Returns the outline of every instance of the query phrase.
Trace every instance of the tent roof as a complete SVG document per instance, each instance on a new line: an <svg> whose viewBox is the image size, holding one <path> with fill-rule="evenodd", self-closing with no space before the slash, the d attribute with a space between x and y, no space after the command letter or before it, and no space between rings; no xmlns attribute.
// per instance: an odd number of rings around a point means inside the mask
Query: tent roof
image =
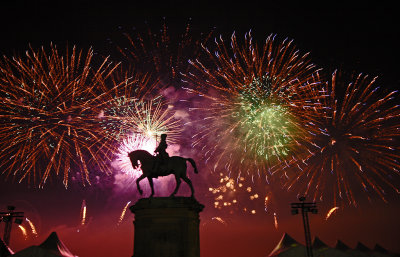
<svg viewBox="0 0 400 257"><path fill-rule="evenodd" d="M60 253L63 255L61 256L74 256L61 240L59 238L56 232L52 232L46 240L41 244L38 246L44 249Z"/></svg>
<svg viewBox="0 0 400 257"><path fill-rule="evenodd" d="M381 253L387 254L388 252L389 251L381 246L382 245L376 244L374 248L373 247L373 251L375 251Z"/></svg>
<svg viewBox="0 0 400 257"><path fill-rule="evenodd" d="M327 248L328 246L316 236L314 239L313 243L312 244L312 248L314 249Z"/></svg>
<svg viewBox="0 0 400 257"><path fill-rule="evenodd" d="M43 243L38 246L33 246L26 248L21 251L17 252L14 256L19 257L31 256L44 257L60 257L58 256L67 257L74 257L74 256L59 238L56 232L52 232L49 236Z"/></svg>
<svg viewBox="0 0 400 257"><path fill-rule="evenodd" d="M356 248L354 249L364 252L370 251L370 249L360 242L358 242Z"/></svg>
<svg viewBox="0 0 400 257"><path fill-rule="evenodd" d="M335 247L330 247L317 237L315 237L312 246L314 256L321 257L388 257L400 257L400 254L392 253L376 243L374 249L370 249L359 241L354 249L348 246L340 240L337 240ZM305 246L299 243L286 233L285 233L277 245L274 249L268 256L271 257L290 257L305 256L306 252Z"/></svg>
<svg viewBox="0 0 400 257"><path fill-rule="evenodd" d="M269 255L270 256L277 255L282 252L291 248L298 246L303 246L285 232L281 239L277 245Z"/></svg>
<svg viewBox="0 0 400 257"><path fill-rule="evenodd" d="M349 247L340 240L338 240L336 244L335 249L341 250L342 251L346 251L350 249L350 247Z"/></svg>

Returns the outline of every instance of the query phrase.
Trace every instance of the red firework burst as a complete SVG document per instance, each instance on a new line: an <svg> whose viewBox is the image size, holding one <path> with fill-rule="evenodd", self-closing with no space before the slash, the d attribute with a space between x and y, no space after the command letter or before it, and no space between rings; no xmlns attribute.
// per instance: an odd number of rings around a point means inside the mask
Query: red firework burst
<svg viewBox="0 0 400 257"><path fill-rule="evenodd" d="M333 197L335 207L341 199L355 206L359 197L365 194L359 195L363 190L369 197L375 192L386 202L387 187L400 194L398 181L400 164L398 162L399 158L400 114L397 91L385 93L376 86L376 78L371 79L366 76L359 74L353 82L346 84L345 79L334 71L331 81L325 83L324 90L328 95L321 103L323 108L318 109L318 118L315 125L321 130L313 136L310 141L315 148L309 152L308 157L301 161L295 162L290 166L299 168L286 184L287 187L320 199Z"/></svg>
<svg viewBox="0 0 400 257"><path fill-rule="evenodd" d="M114 84L110 87L106 82L110 77L116 67L105 59L94 69L92 48L85 54L82 50L78 51L75 46L70 53L67 48L65 56L61 55L55 46L51 44L50 51L46 52L43 47L37 51L30 48L23 57L3 58L0 62L0 165L3 174L18 176L20 182L25 178L34 182L40 179L39 186L43 186L51 173L58 174L63 174L63 183L67 188L70 171L81 174L82 182L89 181L89 168L96 167L103 171L109 171L107 163L110 159L109 154L112 150L107 141L108 136L101 128L99 124L99 114L103 104L123 92L116 93L121 85L125 87L129 83Z"/></svg>

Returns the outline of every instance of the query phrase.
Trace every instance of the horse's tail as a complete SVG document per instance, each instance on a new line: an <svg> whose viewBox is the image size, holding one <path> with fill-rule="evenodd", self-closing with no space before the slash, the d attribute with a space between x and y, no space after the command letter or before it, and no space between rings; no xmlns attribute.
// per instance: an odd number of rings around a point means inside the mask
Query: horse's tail
<svg viewBox="0 0 400 257"><path fill-rule="evenodd" d="M191 158L185 158L185 160L190 162L194 169L194 172L197 173L198 173L198 171L195 161Z"/></svg>

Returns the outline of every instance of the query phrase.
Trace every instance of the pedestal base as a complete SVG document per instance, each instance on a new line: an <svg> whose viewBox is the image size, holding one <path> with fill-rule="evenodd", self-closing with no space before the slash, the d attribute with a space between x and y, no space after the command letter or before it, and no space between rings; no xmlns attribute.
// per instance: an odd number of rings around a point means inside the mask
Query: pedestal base
<svg viewBox="0 0 400 257"><path fill-rule="evenodd" d="M134 229L135 227L134 238L134 252L133 257L200 257L199 228L199 213L205 207L193 198L185 197L155 197L153 198L142 198L129 209L135 214Z"/></svg>

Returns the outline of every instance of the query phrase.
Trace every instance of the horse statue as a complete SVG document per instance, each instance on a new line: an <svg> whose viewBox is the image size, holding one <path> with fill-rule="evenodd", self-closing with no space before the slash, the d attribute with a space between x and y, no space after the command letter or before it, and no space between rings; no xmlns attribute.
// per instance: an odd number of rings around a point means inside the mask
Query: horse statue
<svg viewBox="0 0 400 257"><path fill-rule="evenodd" d="M158 158L145 150L136 150L129 153L128 155L134 169L138 169L139 165L138 161L140 161L140 167L143 173L136 181L137 187L140 194L144 194L140 187L139 183L142 179L147 178L149 182L151 189L151 193L150 197L154 196L153 178L156 178L160 176L166 176L171 174L175 174L176 185L175 189L170 196L175 196L178 190L181 183L181 179L185 181L189 186L191 190L191 197L195 196L194 195L194 189L191 181L186 174L187 170L187 166L186 161L189 161L194 169L194 173L198 173L197 167L193 159L177 156L173 156L169 157L165 164L160 167L159 170L154 170L154 165Z"/></svg>

